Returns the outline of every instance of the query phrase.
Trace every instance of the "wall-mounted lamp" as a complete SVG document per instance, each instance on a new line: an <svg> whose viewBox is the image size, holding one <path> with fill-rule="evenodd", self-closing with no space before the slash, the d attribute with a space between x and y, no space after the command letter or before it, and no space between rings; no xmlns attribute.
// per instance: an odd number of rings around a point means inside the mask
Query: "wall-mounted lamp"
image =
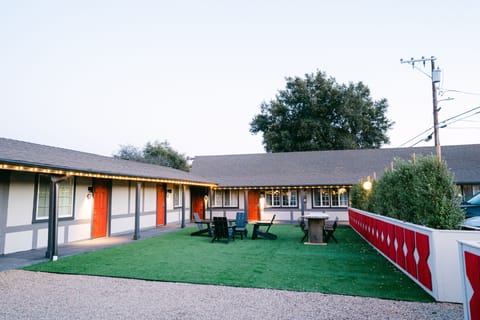
<svg viewBox="0 0 480 320"><path fill-rule="evenodd" d="M87 199L91 199L93 197L94 193L94 188L93 186L89 186L88 188Z"/></svg>
<svg viewBox="0 0 480 320"><path fill-rule="evenodd" d="M363 182L362 186L364 190L369 191L371 190L372 186L372 182L370 180L370 176L368 176L367 181Z"/></svg>

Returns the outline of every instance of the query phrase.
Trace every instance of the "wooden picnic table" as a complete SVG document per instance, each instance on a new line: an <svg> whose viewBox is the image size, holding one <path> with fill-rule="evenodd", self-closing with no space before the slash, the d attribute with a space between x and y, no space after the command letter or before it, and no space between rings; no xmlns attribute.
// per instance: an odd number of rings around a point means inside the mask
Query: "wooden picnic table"
<svg viewBox="0 0 480 320"><path fill-rule="evenodd" d="M208 227L201 229L200 229L191 233L191 236L194 236L201 235L208 232L209 236L212 236L212 227L214 227L214 223L212 220L208 219L201 219L197 221L194 222L198 225L205 225ZM234 227L235 225L235 219L228 219L229 226Z"/></svg>
<svg viewBox="0 0 480 320"><path fill-rule="evenodd" d="M303 217L308 220L308 241L304 244L322 245L326 245L324 237L324 230L325 222L329 217L328 215L323 213L307 215Z"/></svg>

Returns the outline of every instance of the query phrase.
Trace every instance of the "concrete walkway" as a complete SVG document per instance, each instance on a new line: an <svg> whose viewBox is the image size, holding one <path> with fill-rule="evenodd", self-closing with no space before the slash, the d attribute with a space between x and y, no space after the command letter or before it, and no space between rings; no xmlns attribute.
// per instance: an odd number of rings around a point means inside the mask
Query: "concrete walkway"
<svg viewBox="0 0 480 320"><path fill-rule="evenodd" d="M59 258L96 250L123 244L134 241L139 241L162 234L178 230L180 229L180 225L169 225L140 231L140 240L133 240L133 232L101 238L74 242L66 244L62 244L58 246L58 254ZM18 269L49 260L45 256L47 248L41 248L43 249L38 249L4 255L0 255L0 271Z"/></svg>

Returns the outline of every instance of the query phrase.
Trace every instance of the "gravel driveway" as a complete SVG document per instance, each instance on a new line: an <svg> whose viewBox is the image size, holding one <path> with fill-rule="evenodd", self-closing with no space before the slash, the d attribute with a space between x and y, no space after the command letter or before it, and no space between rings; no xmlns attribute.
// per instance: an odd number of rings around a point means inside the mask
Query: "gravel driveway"
<svg viewBox="0 0 480 320"><path fill-rule="evenodd" d="M235 319L402 319L463 319L463 308L461 304L403 302L370 298L264 289L256 289L136 280L89 276L65 275L15 270L0 272L0 319Z"/></svg>

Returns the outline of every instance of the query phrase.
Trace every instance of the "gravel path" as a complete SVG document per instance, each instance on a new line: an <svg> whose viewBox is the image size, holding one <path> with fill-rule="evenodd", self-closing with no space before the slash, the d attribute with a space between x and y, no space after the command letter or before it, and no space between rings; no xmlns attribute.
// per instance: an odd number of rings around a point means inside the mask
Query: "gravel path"
<svg viewBox="0 0 480 320"><path fill-rule="evenodd" d="M327 319L463 319L463 308L461 304L403 302L370 298L263 289L252 289L218 286L146 281L103 277L51 274L16 270L0 272L0 319L165 319Z"/></svg>

